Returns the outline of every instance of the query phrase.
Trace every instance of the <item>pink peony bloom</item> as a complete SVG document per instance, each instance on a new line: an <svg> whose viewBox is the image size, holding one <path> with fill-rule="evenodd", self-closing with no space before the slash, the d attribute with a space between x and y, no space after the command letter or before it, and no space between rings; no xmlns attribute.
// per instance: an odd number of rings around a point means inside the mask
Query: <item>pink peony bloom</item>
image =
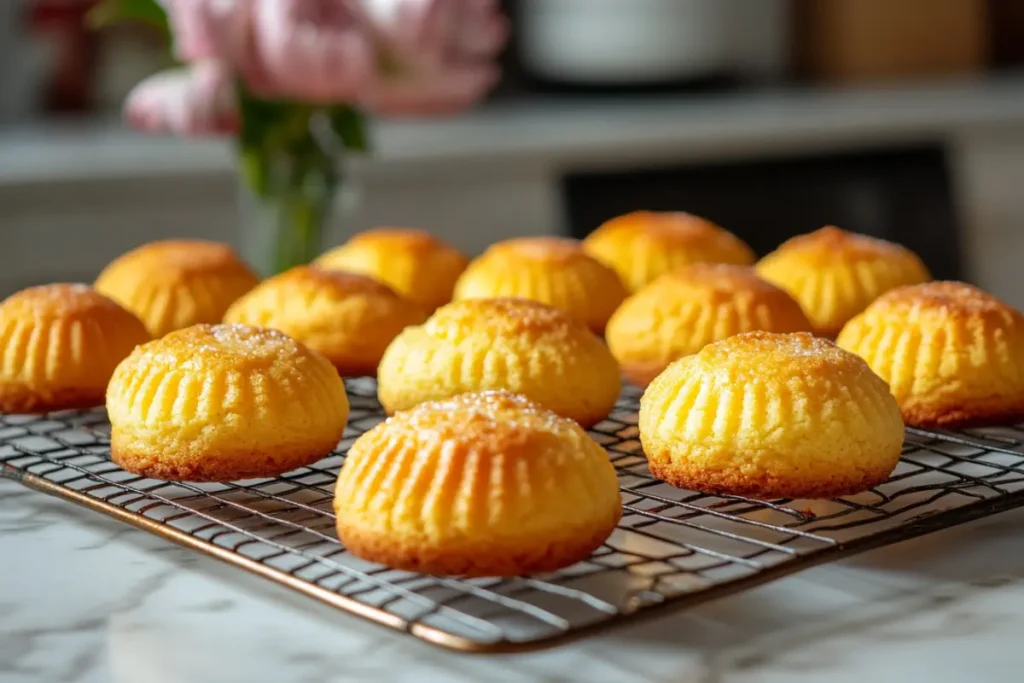
<svg viewBox="0 0 1024 683"><path fill-rule="evenodd" d="M494 61L507 40L508 25L495 0L363 0L376 32L381 58L379 74L361 98L372 110L386 114L415 114L446 113L463 109L483 97L498 80L499 72Z"/></svg>
<svg viewBox="0 0 1024 683"><path fill-rule="evenodd" d="M482 97L496 83L499 73L493 61L507 39L508 26L495 0L164 0L172 23L177 55L185 61L217 60L229 65L233 72L243 78L250 89L261 96L318 103L360 103L377 112L389 114L439 113L463 109Z"/></svg>
<svg viewBox="0 0 1024 683"><path fill-rule="evenodd" d="M175 52L179 60L187 62L214 60L232 62L241 53L247 39L248 7L251 0L164 0L173 33Z"/></svg>
<svg viewBox="0 0 1024 683"><path fill-rule="evenodd" d="M128 96L124 118L134 127L148 132L195 136L232 133L238 128L238 114L231 72L218 62L196 62L189 67L160 72L138 84Z"/></svg>
<svg viewBox="0 0 1024 683"><path fill-rule="evenodd" d="M215 59L224 61L243 77L252 91L268 98L292 99L318 103L352 102L363 91L374 74L374 48L372 32L361 14L361 5L355 0L167 0L178 55L182 60Z"/></svg>
<svg viewBox="0 0 1024 683"><path fill-rule="evenodd" d="M345 0L257 0L252 3L252 30L248 52L239 65L250 87L258 94L316 102L332 103L352 101L363 91L374 74L374 46L358 3Z"/></svg>

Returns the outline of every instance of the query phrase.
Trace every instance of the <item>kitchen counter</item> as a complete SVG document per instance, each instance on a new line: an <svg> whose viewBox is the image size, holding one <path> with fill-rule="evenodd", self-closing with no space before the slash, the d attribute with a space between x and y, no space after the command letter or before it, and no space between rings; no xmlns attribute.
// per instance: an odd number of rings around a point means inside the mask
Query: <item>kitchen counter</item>
<svg viewBox="0 0 1024 683"><path fill-rule="evenodd" d="M543 681L740 683L750 681L883 683L889 681L1018 681L1024 658L1018 639L1024 624L1024 511L1011 512L804 572L742 594L534 654L493 656L449 653L325 607L265 581L95 513L0 480L0 683L105 682L130 683L298 681L528 682Z"/></svg>
<svg viewBox="0 0 1024 683"><path fill-rule="evenodd" d="M420 173L424 166L484 165L517 161L559 170L580 166L621 166L659 160L672 162L761 154L944 137L972 129L1024 123L1024 73L1004 76L855 88L768 88L709 94L635 96L627 98L547 97L490 104L454 118L379 121L373 128L374 158L360 170L371 174ZM0 185L155 176L231 171L231 147L226 141L147 136L125 129L118 121L0 128Z"/></svg>

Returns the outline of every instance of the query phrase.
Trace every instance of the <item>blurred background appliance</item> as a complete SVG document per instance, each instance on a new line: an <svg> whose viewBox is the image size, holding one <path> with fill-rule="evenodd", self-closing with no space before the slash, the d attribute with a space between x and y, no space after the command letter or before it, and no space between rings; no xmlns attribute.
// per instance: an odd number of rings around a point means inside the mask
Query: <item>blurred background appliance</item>
<svg viewBox="0 0 1024 683"><path fill-rule="evenodd" d="M521 0L517 12L520 56L527 73L543 81L565 85L606 86L658 86L743 77L779 77L785 73L788 49L788 0L570 0Z"/></svg>
<svg viewBox="0 0 1024 683"><path fill-rule="evenodd" d="M798 0L794 19L798 38L795 45L801 74L814 80L836 83L875 82L889 80L971 74L980 72L986 64L990 51L990 3L985 0Z"/></svg>

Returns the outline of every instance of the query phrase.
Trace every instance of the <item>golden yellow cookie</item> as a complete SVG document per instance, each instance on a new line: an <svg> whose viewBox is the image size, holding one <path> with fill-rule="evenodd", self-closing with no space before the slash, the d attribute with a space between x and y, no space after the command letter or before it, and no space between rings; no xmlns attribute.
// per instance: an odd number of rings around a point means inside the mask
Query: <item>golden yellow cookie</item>
<svg viewBox="0 0 1024 683"><path fill-rule="evenodd" d="M85 408L102 404L107 384L114 369L136 346L150 339L142 323L133 315L86 285L54 284L22 290L0 303L0 412L42 412L73 408Z"/></svg>
<svg viewBox="0 0 1024 683"><path fill-rule="evenodd" d="M865 308L880 295L898 286L921 283L930 279L929 271L914 253L902 246L879 239L843 231L835 227L825 227L815 232L790 239L758 263L757 270L761 277L789 291L800 304L820 335L834 338L846 322Z"/></svg>
<svg viewBox="0 0 1024 683"><path fill-rule="evenodd" d="M875 375L861 358L809 333L780 334L753 331L710 344L698 353L676 361L652 382L641 399L639 432L652 475L677 486L704 492L771 498L823 498L857 493L884 482L897 464L905 434L898 407L885 382Z"/></svg>
<svg viewBox="0 0 1024 683"><path fill-rule="evenodd" d="M298 266L265 281L234 303L225 315L225 322L278 329L328 358L343 376L375 375L381 357L388 344L406 326L421 323L427 317L420 307L400 296L388 287L366 276L305 266Z"/></svg>
<svg viewBox="0 0 1024 683"><path fill-rule="evenodd" d="M708 220L682 212L637 211L611 219L600 226L583 241L584 250L614 270L631 291L637 291L663 274L688 264L705 262L750 265L756 260L756 255L748 245L734 235Z"/></svg>
<svg viewBox="0 0 1024 683"><path fill-rule="evenodd" d="M367 560L402 569L433 574L484 576L510 576L552 571L585 559L612 533L622 514L617 477L606 452L574 422L558 416L520 396L505 392L483 392L424 404L400 413L370 430L354 443L339 474L334 501L339 538L350 551Z"/></svg>
<svg viewBox="0 0 1024 683"><path fill-rule="evenodd" d="M609 347L628 379L638 386L645 386L674 360L697 352L709 343L748 331L793 332L811 330L811 325L797 303L784 291L758 278L750 267L722 264L694 264L663 275L627 299L609 321L606 336Z"/></svg>
<svg viewBox="0 0 1024 683"><path fill-rule="evenodd" d="M97 290L116 301L139 317L153 336L158 337L177 329L200 323L218 323L233 302L257 284L258 278L236 255L230 247L224 244L195 240L172 240L149 243L126 253L112 262L101 272L94 285Z"/></svg>
<svg viewBox="0 0 1024 683"><path fill-rule="evenodd" d="M342 380L327 359L278 331L237 325L198 325L181 330L139 347L116 368L108 388L106 405L111 425L112 460L128 471L160 480L222 481L258 477L272 477L318 460L334 450L346 424L349 407Z"/></svg>
<svg viewBox="0 0 1024 683"><path fill-rule="evenodd" d="M455 283L469 261L462 253L424 230L408 228L377 228L356 235L344 244L323 254L314 263L322 268L343 270L367 275L393 288L396 292L417 303L429 313L451 300Z"/></svg>
<svg viewBox="0 0 1024 683"><path fill-rule="evenodd" d="M578 241L564 238L548 237L526 237L495 243L481 256L470 264L456 285L455 300L506 297L530 299L564 310L599 334L603 332L608 319L628 293L614 271L585 253Z"/></svg>
<svg viewBox="0 0 1024 683"><path fill-rule="evenodd" d="M509 299L455 301L437 310L423 325L406 328L387 349L378 369L379 398L387 413L408 409L418 404L469 392L503 389L524 395L548 409L588 427L604 419L612 409L622 387L618 367L607 347L583 325L561 311L533 301Z"/></svg>
<svg viewBox="0 0 1024 683"><path fill-rule="evenodd" d="M918 426L960 426L1015 423L1024 419L1024 316L1008 305L975 287L960 282L934 282L893 290L880 298L845 326L836 344L865 358L874 371L888 382L907 424Z"/></svg>

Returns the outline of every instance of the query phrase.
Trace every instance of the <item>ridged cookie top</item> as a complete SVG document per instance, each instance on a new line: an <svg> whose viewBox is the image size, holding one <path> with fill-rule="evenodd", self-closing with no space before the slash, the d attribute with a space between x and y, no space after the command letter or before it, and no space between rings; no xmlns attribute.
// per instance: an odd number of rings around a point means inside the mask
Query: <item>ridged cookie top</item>
<svg viewBox="0 0 1024 683"><path fill-rule="evenodd" d="M483 299L453 302L441 308L423 325L406 328L390 345L381 360L378 376L380 401L389 412L405 409L423 402L471 391L508 388L558 413L590 425L604 418L615 402L621 387L617 362L600 339L566 313L537 302L515 299Z"/></svg>
<svg viewBox="0 0 1024 683"><path fill-rule="evenodd" d="M779 332L809 331L811 326L799 305L789 294L757 277L750 267L721 264L693 264L663 275L627 299L611 318L606 334L610 348L618 360L625 365L650 363L661 364L698 351L707 344L739 333L760 330ZM628 374L643 375L642 367Z"/></svg>
<svg viewBox="0 0 1024 683"><path fill-rule="evenodd" d="M874 370L890 384L908 422L923 425L1015 420L1024 415L1024 316L1004 302L973 286L958 282L934 282L896 289L881 297L846 325L836 340L839 345L865 358Z"/></svg>
<svg viewBox="0 0 1024 683"><path fill-rule="evenodd" d="M96 289L135 313L145 324L153 336L162 336L168 332L195 324L220 322L229 305L258 283L258 278L237 256L231 248L225 244L196 240L171 240L150 243L128 252L110 263L100 274L95 283Z"/></svg>
<svg viewBox="0 0 1024 683"><path fill-rule="evenodd" d="M472 299L453 302L437 310L423 326L423 331L432 337L457 343L473 335L482 335L492 338L508 336L530 335L536 338L542 338L562 340L570 336L588 340L594 339L593 334L567 313L554 307L527 299L505 298L491 299Z"/></svg>
<svg viewBox="0 0 1024 683"><path fill-rule="evenodd" d="M790 292L799 302L819 333L825 336L834 337L846 322L883 293L898 286L921 283L931 278L920 259L910 250L891 242L843 231L834 227L826 227L812 233L793 238L765 257L756 266L760 276Z"/></svg>
<svg viewBox="0 0 1024 683"><path fill-rule="evenodd" d="M697 354L676 361L651 383L641 401L640 429L651 437L669 442L678 439L720 444L734 441L785 458L785 445L806 449L807 444L817 444L823 459L833 459L833 453L854 452L865 442L877 438L896 442L896 456L903 431L898 408L885 383L859 357L808 333L778 334L753 331L710 344ZM791 457L803 457L795 450Z"/></svg>
<svg viewBox="0 0 1024 683"><path fill-rule="evenodd" d="M199 371L224 367L255 370L273 367L289 369L292 362L316 364L319 358L294 339L276 330L238 325L212 325L200 324L171 333L162 338L138 348L126 361L144 363L150 367L181 368L191 371Z"/></svg>
<svg viewBox="0 0 1024 683"><path fill-rule="evenodd" d="M757 331L730 337L709 345L696 355L693 367L694 372L711 373L724 378L744 380L758 377L776 380L796 377L863 380L884 387L860 358L841 349L831 342L804 332L785 334Z"/></svg>
<svg viewBox="0 0 1024 683"><path fill-rule="evenodd" d="M909 268L923 269L923 265L913 252L898 244L881 239L846 231L834 226L826 226L814 232L794 237L786 241L771 255L765 257L766 262L783 254L793 262L798 262L817 267L826 267L834 265L838 262L849 263L874 262L880 260L903 263Z"/></svg>
<svg viewBox="0 0 1024 683"><path fill-rule="evenodd" d="M865 313L898 317L909 315L920 315L935 314L954 318L975 317L992 317L1010 322L1021 320L1021 314L1010 306L992 295L974 286L965 283L953 281L936 281L918 285L901 287L890 291L877 299Z"/></svg>
<svg viewBox="0 0 1024 683"><path fill-rule="evenodd" d="M688 323L698 327L719 326L723 337L743 331L762 329L769 331L808 331L810 324L799 305L788 293L760 278L751 268L725 264L694 264L665 274L629 298L620 308L615 317L645 315L661 320L694 317ZM745 323L762 327L738 330ZM791 329L773 329L776 325Z"/></svg>
<svg viewBox="0 0 1024 683"><path fill-rule="evenodd" d="M150 337L139 320L114 302L83 284L54 284L22 290L0 303L0 383L15 381L34 387L60 386L67 389L98 389L100 396L115 366L137 345L148 341Z"/></svg>
<svg viewBox="0 0 1024 683"><path fill-rule="evenodd" d="M496 243L470 265L459 279L454 294L455 300L506 297L530 299L562 309L597 332L602 332L611 314L626 296L626 289L615 272L586 253L577 240L553 237L526 237Z"/></svg>
<svg viewBox="0 0 1024 683"><path fill-rule="evenodd" d="M348 242L321 255L314 263L324 269L340 270L367 275L389 286L401 295L419 304L429 312L451 300L455 282L468 263L468 259L458 250L424 230L413 228L379 227L353 236Z"/></svg>
<svg viewBox="0 0 1024 683"><path fill-rule="evenodd" d="M296 266L263 282L233 304L225 315L225 322L270 327L278 327L272 323L292 318L305 321L313 310L323 306L330 306L353 300L361 300L375 306L400 307L405 310L418 312L416 316L421 320L425 317L416 306L397 294L389 287L368 276L310 266Z"/></svg>
<svg viewBox="0 0 1024 683"><path fill-rule="evenodd" d="M262 429L300 432L320 424L336 425L339 414L347 415L348 405L343 385L336 371L327 359L279 331L238 325L196 325L172 333L139 347L116 368L107 391L107 407L113 424L144 424L153 429L175 426L202 432L211 419L236 425L241 421Z"/></svg>
<svg viewBox="0 0 1024 683"><path fill-rule="evenodd" d="M298 266L265 281L234 303L225 316L225 322L267 327L280 330L328 357L344 375L373 375L387 345L406 326L421 323L427 316L418 305L400 296L388 287L366 276L338 271L329 271L309 266Z"/></svg>
<svg viewBox="0 0 1024 683"><path fill-rule="evenodd" d="M391 417L359 438L350 450L338 480L334 509L347 525L389 532L400 542L406 538L428 538L434 543L445 539L457 544L488 543L504 544L516 539L571 537L596 525L613 523L620 511L617 478L605 451L575 423L542 408L524 398L505 392L482 392L424 404Z"/></svg>
<svg viewBox="0 0 1024 683"><path fill-rule="evenodd" d="M112 300L85 284L58 283L27 288L12 295L0 303L0 311L7 319L60 320L83 320L112 317L132 321L137 330L139 321Z"/></svg>
<svg viewBox="0 0 1024 683"><path fill-rule="evenodd" d="M589 259L577 240L566 238L547 236L536 236L510 239L493 245L487 252L493 256L522 259L538 262L563 265L572 264L582 264L585 268Z"/></svg>
<svg viewBox="0 0 1024 683"><path fill-rule="evenodd" d="M426 230L416 228L396 227L377 227L355 235L348 241L347 245L379 247L390 249L424 253L431 253L439 251L451 250L450 246Z"/></svg>
<svg viewBox="0 0 1024 683"><path fill-rule="evenodd" d="M757 259L752 249L739 238L708 220L684 212L665 212L637 211L611 219L603 224L582 242L586 251L614 269L631 290L636 291L662 274L688 264L705 262L750 265Z"/></svg>

